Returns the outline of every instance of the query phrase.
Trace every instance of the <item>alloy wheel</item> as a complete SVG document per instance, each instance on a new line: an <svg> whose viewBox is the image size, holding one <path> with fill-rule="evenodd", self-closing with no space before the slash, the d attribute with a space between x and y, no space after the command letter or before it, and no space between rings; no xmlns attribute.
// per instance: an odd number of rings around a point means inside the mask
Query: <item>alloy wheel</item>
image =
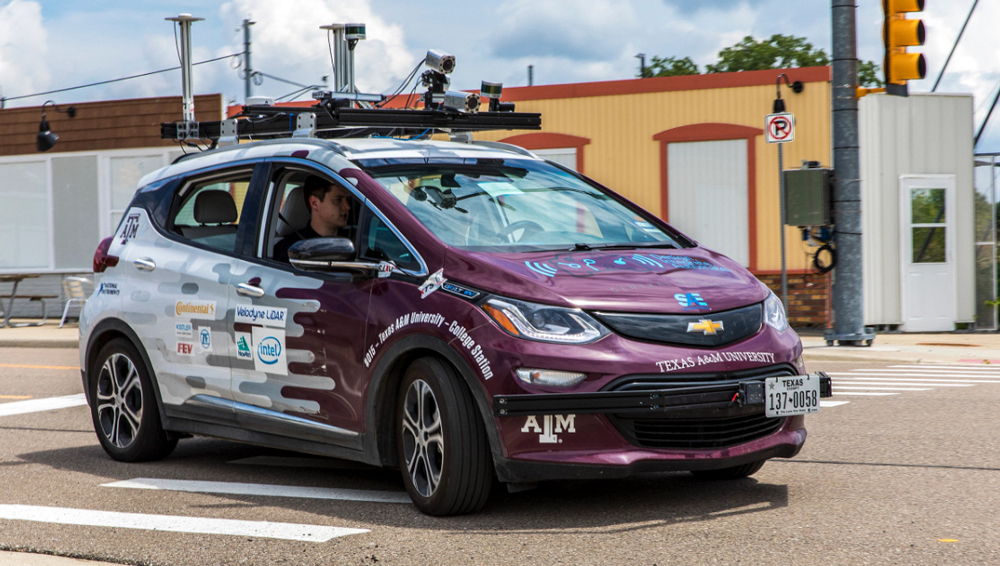
<svg viewBox="0 0 1000 566"><path fill-rule="evenodd" d="M403 447L406 466L414 488L423 498L432 496L440 483L444 458L444 440L441 416L436 398L432 389L425 381L418 379L411 383L406 393L401 426L403 430Z"/></svg>
<svg viewBox="0 0 1000 566"><path fill-rule="evenodd" d="M106 360L98 376L97 391L97 413L103 434L114 447L127 448L137 438L142 417L143 403L143 393L139 373L134 363L125 354L115 353Z"/></svg>

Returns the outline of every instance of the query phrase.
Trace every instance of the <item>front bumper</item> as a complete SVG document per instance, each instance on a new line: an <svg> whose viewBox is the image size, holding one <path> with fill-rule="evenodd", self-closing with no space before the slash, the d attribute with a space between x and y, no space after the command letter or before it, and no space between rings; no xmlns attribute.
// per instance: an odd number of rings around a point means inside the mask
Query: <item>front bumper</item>
<svg viewBox="0 0 1000 566"><path fill-rule="evenodd" d="M496 417L506 417L530 415L577 414L613 414L633 416L646 415L661 415L665 413L705 413L722 412L747 407L742 412L748 410L753 411L764 405L764 378L756 378L739 381L715 384L693 385L675 388L637 391L607 391L576 393L499 395L493 396L493 410ZM820 382L820 397L825 398L832 397L832 379L823 372L817 372Z"/></svg>

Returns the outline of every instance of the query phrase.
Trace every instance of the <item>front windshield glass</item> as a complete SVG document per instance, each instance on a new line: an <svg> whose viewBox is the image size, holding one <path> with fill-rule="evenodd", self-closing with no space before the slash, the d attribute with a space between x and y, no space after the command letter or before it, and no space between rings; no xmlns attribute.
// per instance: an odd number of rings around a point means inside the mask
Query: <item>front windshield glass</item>
<svg viewBox="0 0 1000 566"><path fill-rule="evenodd" d="M404 160L372 160L361 163L368 173L411 211L417 219L446 244L462 248L486 251L524 251L558 249L584 250L611 247L681 247L679 241L634 210L629 209L600 190L569 173L544 162L526 159L453 159L445 161L408 159Z"/></svg>

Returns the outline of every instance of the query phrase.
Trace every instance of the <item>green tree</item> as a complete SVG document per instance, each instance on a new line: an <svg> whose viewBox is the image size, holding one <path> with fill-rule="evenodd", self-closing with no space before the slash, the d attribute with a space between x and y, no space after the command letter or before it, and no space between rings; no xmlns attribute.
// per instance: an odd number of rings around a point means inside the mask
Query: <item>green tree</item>
<svg viewBox="0 0 1000 566"><path fill-rule="evenodd" d="M885 84L883 80L879 77L880 67L875 63L871 61L863 61L859 60L858 74L859 76L859 85L865 87L883 87Z"/></svg>
<svg viewBox="0 0 1000 566"><path fill-rule="evenodd" d="M720 51L718 63L706 65L706 72L711 73L772 69L781 68L824 66L829 64L829 58L824 50L815 48L805 38L775 34L768 39L759 41L750 36L745 37L741 42Z"/></svg>
<svg viewBox="0 0 1000 566"><path fill-rule="evenodd" d="M675 57L667 57L661 58L654 55L651 64L645 68L645 73L643 78L688 75L695 75L699 74L699 70L697 66L690 57L677 58Z"/></svg>

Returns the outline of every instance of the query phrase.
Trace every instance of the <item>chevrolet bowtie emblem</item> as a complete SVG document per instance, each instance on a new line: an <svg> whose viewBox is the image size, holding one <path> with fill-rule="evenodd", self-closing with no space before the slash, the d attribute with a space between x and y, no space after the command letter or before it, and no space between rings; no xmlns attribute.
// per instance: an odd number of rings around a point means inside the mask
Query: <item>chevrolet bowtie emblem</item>
<svg viewBox="0 0 1000 566"><path fill-rule="evenodd" d="M718 331L724 330L723 323L722 321L713 321L709 319L700 319L698 323L691 322L688 325L687 333L702 331L704 335L716 335Z"/></svg>

